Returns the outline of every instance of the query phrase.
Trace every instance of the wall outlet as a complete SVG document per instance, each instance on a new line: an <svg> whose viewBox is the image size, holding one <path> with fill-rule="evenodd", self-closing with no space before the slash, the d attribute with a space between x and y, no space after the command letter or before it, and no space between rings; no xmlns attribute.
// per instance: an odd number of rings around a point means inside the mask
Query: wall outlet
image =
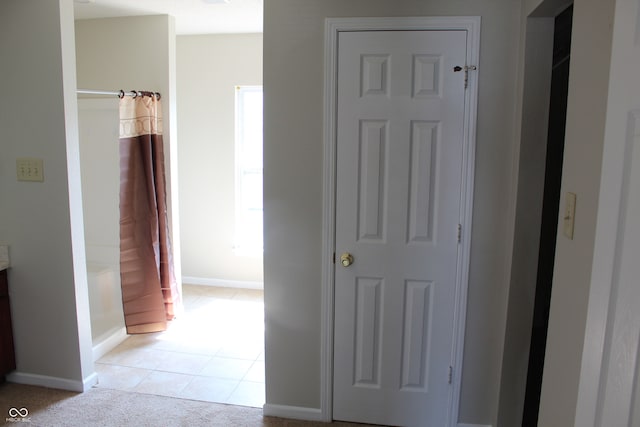
<svg viewBox="0 0 640 427"><path fill-rule="evenodd" d="M44 181L43 166L43 160L36 158L18 158L16 161L17 179L20 181L43 182Z"/></svg>

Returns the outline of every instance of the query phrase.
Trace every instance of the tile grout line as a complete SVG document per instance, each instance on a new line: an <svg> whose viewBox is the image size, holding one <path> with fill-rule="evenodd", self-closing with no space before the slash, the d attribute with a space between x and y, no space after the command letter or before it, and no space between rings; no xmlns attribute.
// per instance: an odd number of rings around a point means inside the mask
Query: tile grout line
<svg viewBox="0 0 640 427"><path fill-rule="evenodd" d="M171 349L153 348L153 342L144 342L130 348L125 348L121 354L134 354L141 351L150 351L163 357L180 356L187 355L205 359L204 363L197 373L176 372L167 368L158 369L160 362L153 368L132 365L124 365L117 361L96 361L97 364L143 370L146 374L133 386L122 389L142 393L176 396L187 399L194 399L194 396L185 396L184 391L198 379L230 381L235 383L234 387L222 402L217 399L213 400L204 398L195 400L202 400L210 402L226 403L253 406L257 404L250 397L243 402L232 402L232 397L240 388L243 384L260 385L264 388L264 381L252 381L245 379L258 363L264 364L262 357L263 351L259 352L256 357L246 358L233 357L232 355L218 354L226 349L224 345L214 352L202 353L196 353ZM188 381L175 393L172 391L168 394L159 389L156 393L135 390L155 372L159 373L174 374L188 377ZM225 359L231 361L251 362L248 369L244 372L240 378L224 378L215 376L201 375L207 365L216 359ZM260 300L251 292L247 295L239 290L235 290L225 295L225 298L220 298L218 293L213 292L194 295L190 295L190 305L210 298L217 301L256 302ZM189 319L189 310L185 309L183 319ZM264 400L264 389L262 395ZM206 307L207 303L202 305Z"/></svg>

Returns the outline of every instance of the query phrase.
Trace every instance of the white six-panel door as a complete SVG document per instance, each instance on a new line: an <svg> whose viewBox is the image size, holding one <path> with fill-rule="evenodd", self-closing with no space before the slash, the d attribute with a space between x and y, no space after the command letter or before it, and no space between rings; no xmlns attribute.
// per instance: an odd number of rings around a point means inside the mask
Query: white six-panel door
<svg viewBox="0 0 640 427"><path fill-rule="evenodd" d="M450 368L453 356L455 288L459 250L459 228L463 179L465 80L464 71L454 72L454 66L465 66L467 35L465 31L356 31L339 33L338 42L336 194L335 281L333 419L393 425L442 427L449 424L448 413L452 397ZM339 258L344 252L352 255L353 263L345 268Z"/></svg>

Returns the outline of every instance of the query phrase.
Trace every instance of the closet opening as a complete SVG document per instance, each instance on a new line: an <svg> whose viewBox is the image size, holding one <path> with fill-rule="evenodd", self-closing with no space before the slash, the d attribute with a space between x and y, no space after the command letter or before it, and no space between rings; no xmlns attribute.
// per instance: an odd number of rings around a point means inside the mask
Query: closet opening
<svg viewBox="0 0 640 427"><path fill-rule="evenodd" d="M546 145L546 155L542 214L534 308L522 426L533 427L537 425L549 318L559 211L564 146L570 60L571 34L573 6L569 6L555 18L548 129Z"/></svg>

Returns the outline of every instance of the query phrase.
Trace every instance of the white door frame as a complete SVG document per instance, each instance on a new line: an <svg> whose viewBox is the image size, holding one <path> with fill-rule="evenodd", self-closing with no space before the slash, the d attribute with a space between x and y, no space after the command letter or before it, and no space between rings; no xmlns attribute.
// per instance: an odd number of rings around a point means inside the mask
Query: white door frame
<svg viewBox="0 0 640 427"><path fill-rule="evenodd" d="M324 145L323 168L323 212L321 328L321 395L320 420L331 421L333 416L332 400L333 387L334 274L335 228L336 152L337 68L338 34L343 31L416 30L467 30L467 63L459 65L479 65L480 17L395 17L391 18L327 18L325 24ZM462 170L463 174L461 198L460 219L463 228L456 269L457 273L454 319L452 390L452 395L449 417L453 426L457 422L461 383L470 253L475 161L475 138L478 82L477 70L468 74L468 88L465 93L465 113Z"/></svg>

